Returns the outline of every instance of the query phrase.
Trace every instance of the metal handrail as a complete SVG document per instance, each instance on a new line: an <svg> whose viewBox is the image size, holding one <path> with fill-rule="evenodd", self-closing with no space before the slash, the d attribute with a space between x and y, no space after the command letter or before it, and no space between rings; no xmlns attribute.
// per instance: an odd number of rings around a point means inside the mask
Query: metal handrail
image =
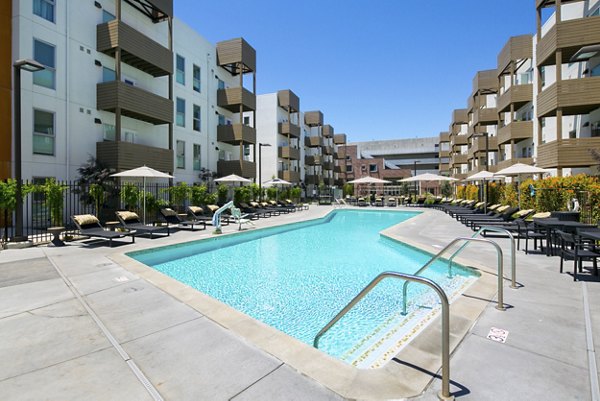
<svg viewBox="0 0 600 401"><path fill-rule="evenodd" d="M449 339L449 302L447 296L442 288L437 283L430 279L397 272L383 272L374 279L339 312L328 324L323 327L315 337L313 344L315 348L318 348L320 338L332 327L382 280L386 278L395 278L405 280L405 282L414 281L431 287L439 296L442 306L442 389L438 397L443 400L449 400L453 399L449 392L450 372Z"/></svg>
<svg viewBox="0 0 600 401"><path fill-rule="evenodd" d="M475 238L471 237L458 237L453 240L434 256L413 275L417 276L420 274L430 266L437 260L441 258L446 251L455 244L462 241L488 243L496 248L498 256L498 265L497 269L498 281L498 304L495 308L502 311L506 310L503 301L503 252L499 245L495 242L488 239ZM403 286L403 315L407 315L407 292L408 282L405 282Z"/></svg>
<svg viewBox="0 0 600 401"><path fill-rule="evenodd" d="M507 234L511 240L511 283L510 288L517 289L518 287L516 283L516 252L515 239L512 233L506 229L498 227L490 226L482 226L476 233L472 235L472 239L483 233L489 231ZM470 242L467 242L459 248L449 259L448 267L448 271L449 277L452 277L452 262L455 256L457 256L463 249L467 247Z"/></svg>

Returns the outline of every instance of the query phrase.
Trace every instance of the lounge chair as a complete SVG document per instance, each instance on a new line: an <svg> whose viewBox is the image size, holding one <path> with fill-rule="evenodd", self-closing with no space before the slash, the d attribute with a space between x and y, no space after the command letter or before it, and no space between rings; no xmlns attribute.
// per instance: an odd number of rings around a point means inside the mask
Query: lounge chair
<svg viewBox="0 0 600 401"><path fill-rule="evenodd" d="M384 205L384 201L383 197L376 197L374 202L374 206L379 207L383 207Z"/></svg>
<svg viewBox="0 0 600 401"><path fill-rule="evenodd" d="M259 202L250 202L250 205L254 208L260 211L265 212L270 212L271 216L279 216L282 212L284 210L269 207L267 203L265 202L257 203Z"/></svg>
<svg viewBox="0 0 600 401"><path fill-rule="evenodd" d="M357 205L360 207L364 207L369 206L369 204L365 199L364 197L359 197L357 201Z"/></svg>
<svg viewBox="0 0 600 401"><path fill-rule="evenodd" d="M397 203L396 198L393 197L389 197L387 201L387 206L390 207L396 207L397 205Z"/></svg>
<svg viewBox="0 0 600 401"><path fill-rule="evenodd" d="M194 232L194 226L196 226L200 229L206 230L206 220L193 220L195 219L187 220L182 220L178 214L174 210L170 208L161 208L160 212L162 216L168 224L172 224L177 226L188 227Z"/></svg>
<svg viewBox="0 0 600 401"><path fill-rule="evenodd" d="M256 218L269 218L272 216L271 212L262 210L261 208L252 207L246 203L240 201L239 206L239 207L243 213L253 214L254 215L258 217Z"/></svg>
<svg viewBox="0 0 600 401"><path fill-rule="evenodd" d="M230 209L231 211L231 215L235 223L239 225L238 231L242 231L242 224L247 224L254 225L254 224L249 218L248 219L246 214L242 215L241 210L238 208L234 207Z"/></svg>
<svg viewBox="0 0 600 401"><path fill-rule="evenodd" d="M115 238L122 238L127 236L131 236L133 244L135 241L135 231L126 232L106 231L95 216L88 214L83 215L74 215L70 217L82 235L92 238L92 237L105 239L109 240L109 246L112 247L112 240Z"/></svg>
<svg viewBox="0 0 600 401"><path fill-rule="evenodd" d="M123 227L131 231L135 230L139 234L148 234L152 240L156 232L163 232L166 230L167 237L170 235L170 230L168 225L163 227L155 226L149 226L142 223L139 217L136 213L132 212L124 211L117 211L116 214L117 217Z"/></svg>

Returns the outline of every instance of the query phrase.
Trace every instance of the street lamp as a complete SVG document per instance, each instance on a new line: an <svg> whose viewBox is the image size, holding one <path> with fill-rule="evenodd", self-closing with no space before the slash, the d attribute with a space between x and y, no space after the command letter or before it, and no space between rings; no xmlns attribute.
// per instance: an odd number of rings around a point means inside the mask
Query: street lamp
<svg viewBox="0 0 600 401"><path fill-rule="evenodd" d="M418 160L415 160L413 164L414 177L415 176L417 175L417 163L422 161ZM418 195L417 190L417 182L416 180L414 184L415 186L414 191L415 189L415 200Z"/></svg>
<svg viewBox="0 0 600 401"><path fill-rule="evenodd" d="M45 66L34 60L28 59L20 59L13 64L14 74L14 153L15 161L14 174L16 182L16 197L15 220L15 230L12 241L17 242L26 241L28 238L23 236L23 210L22 187L22 167L21 134L21 70L32 72L44 70Z"/></svg>
<svg viewBox="0 0 600 401"><path fill-rule="evenodd" d="M484 137L485 139L485 170L489 172L489 133L487 132L483 132L481 133L472 135L473 138ZM487 213L487 200L488 184L488 180L484 179L484 188L483 186L484 192L483 196L484 208L484 213Z"/></svg>
<svg viewBox="0 0 600 401"><path fill-rule="evenodd" d="M259 194L259 201L262 201L262 147L270 147L271 145L272 144L264 143L259 143Z"/></svg>

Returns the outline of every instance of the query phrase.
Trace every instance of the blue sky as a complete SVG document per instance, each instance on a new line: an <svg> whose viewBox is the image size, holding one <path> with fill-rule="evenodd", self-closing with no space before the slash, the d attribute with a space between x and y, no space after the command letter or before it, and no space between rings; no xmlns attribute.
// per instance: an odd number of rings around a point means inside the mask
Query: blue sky
<svg viewBox="0 0 600 401"><path fill-rule="evenodd" d="M212 42L243 36L257 51L257 89L259 94L290 88L300 97L302 111L322 110L326 123L333 125L337 133L347 133L349 141L357 141L434 136L448 129L453 109L465 107L474 74L479 70L496 68L497 55L509 37L535 31L535 0L428 0L337 0L244 0L213 1L175 0L175 15Z"/></svg>

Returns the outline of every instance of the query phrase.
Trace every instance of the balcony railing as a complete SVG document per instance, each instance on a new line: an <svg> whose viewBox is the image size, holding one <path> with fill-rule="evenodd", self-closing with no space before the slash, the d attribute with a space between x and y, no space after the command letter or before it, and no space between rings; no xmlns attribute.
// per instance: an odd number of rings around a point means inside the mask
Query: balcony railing
<svg viewBox="0 0 600 401"><path fill-rule="evenodd" d="M295 171L291 171L287 170L288 171L279 171L277 176L281 179L294 183L298 183L300 180L300 173Z"/></svg>
<svg viewBox="0 0 600 401"><path fill-rule="evenodd" d="M219 89L217 92L217 105L235 113L240 111L240 106L242 106L243 112L256 110L256 95L242 87L233 87L235 88Z"/></svg>
<svg viewBox="0 0 600 401"><path fill-rule="evenodd" d="M472 139L472 145L470 151L474 153L482 152L486 152L486 137L477 137ZM490 136L487 138L488 144L488 151L490 152L497 151L498 145L497 138L494 136Z"/></svg>
<svg viewBox="0 0 600 401"><path fill-rule="evenodd" d="M347 143L347 139L346 134L335 134L334 137L334 144L339 145L344 145Z"/></svg>
<svg viewBox="0 0 600 401"><path fill-rule="evenodd" d="M217 171L218 175L222 177L228 175L235 174L241 176L245 178L252 179L256 178L256 163L250 161L242 160L219 160L217 163Z"/></svg>
<svg viewBox="0 0 600 401"><path fill-rule="evenodd" d="M309 111L304 114L305 124L312 127L312 126L316 126L323 125L323 113L319 111Z"/></svg>
<svg viewBox="0 0 600 401"><path fill-rule="evenodd" d="M497 141L499 145L501 145L513 141L517 143L523 140L533 138L533 121L514 121L504 126L498 130L498 137Z"/></svg>
<svg viewBox="0 0 600 401"><path fill-rule="evenodd" d="M174 169L174 159L172 150L125 142L105 142L96 142L96 158L105 166L116 171L122 171L139 167L144 165L163 172L172 172Z"/></svg>
<svg viewBox="0 0 600 401"><path fill-rule="evenodd" d="M322 160L321 156L316 155L314 156L305 156L305 164L308 165L312 166L317 165L321 165L322 161Z"/></svg>
<svg viewBox="0 0 600 401"><path fill-rule="evenodd" d="M323 146L323 138L319 136L311 136L309 137L305 137L305 146L308 147L319 147Z"/></svg>
<svg viewBox="0 0 600 401"><path fill-rule="evenodd" d="M299 98L293 91L289 90L281 90L277 92L278 100L278 105L287 111L288 109L292 113L300 111L300 102Z"/></svg>
<svg viewBox="0 0 600 401"><path fill-rule="evenodd" d="M297 138L300 136L300 131L301 133L300 127L296 125L289 122L284 122L282 123L278 123L278 133L282 135L288 135L292 137Z"/></svg>
<svg viewBox="0 0 600 401"><path fill-rule="evenodd" d="M240 143L249 144L256 144L256 132L255 128L242 124L233 124L229 125L217 125L217 141L235 145Z"/></svg>
<svg viewBox="0 0 600 401"><path fill-rule="evenodd" d="M518 163L533 165L533 158L513 158L507 160L499 161L497 165L497 169L500 170L511 166Z"/></svg>
<svg viewBox="0 0 600 401"><path fill-rule="evenodd" d="M538 117L544 117L555 116L558 108L563 109L563 115L586 114L600 107L600 77L588 77L584 78L563 80L553 84L544 90L538 95L537 108L537 113Z"/></svg>
<svg viewBox="0 0 600 401"><path fill-rule="evenodd" d="M452 137L452 145L454 146L458 146L467 145L468 143L468 135L458 135Z"/></svg>
<svg viewBox="0 0 600 401"><path fill-rule="evenodd" d="M473 125L493 123L497 123L498 119L498 111L496 107L492 108L488 108L478 109L474 112L473 119Z"/></svg>
<svg viewBox="0 0 600 401"><path fill-rule="evenodd" d="M536 48L538 66L554 65L556 61L554 55L558 49L562 49L562 63L568 63L572 56L580 49L584 46L596 44L600 43L600 16L589 17L557 22L542 38L540 38Z"/></svg>
<svg viewBox="0 0 600 401"><path fill-rule="evenodd" d="M525 85L514 85L509 88L499 97L498 102L497 110L500 112L505 112L509 110L511 104L514 104L516 110L527 103L533 101L533 84L527 84Z"/></svg>
<svg viewBox="0 0 600 401"><path fill-rule="evenodd" d="M300 159L300 151L299 149L288 146L280 146L278 150L278 156L281 158L287 159L298 160Z"/></svg>
<svg viewBox="0 0 600 401"><path fill-rule="evenodd" d="M318 185L320 184L321 176L319 175L305 175L305 184L308 185Z"/></svg>
<svg viewBox="0 0 600 401"><path fill-rule="evenodd" d="M453 165L462 164L466 164L468 161L468 154L456 154L452 156L451 159Z"/></svg>
<svg viewBox="0 0 600 401"><path fill-rule="evenodd" d="M539 145L538 149L537 166L544 168L583 167L588 167L597 163L590 152L590 149L600 149L600 137L594 137L592 138L586 138L564 139L560 141L555 141Z"/></svg>

